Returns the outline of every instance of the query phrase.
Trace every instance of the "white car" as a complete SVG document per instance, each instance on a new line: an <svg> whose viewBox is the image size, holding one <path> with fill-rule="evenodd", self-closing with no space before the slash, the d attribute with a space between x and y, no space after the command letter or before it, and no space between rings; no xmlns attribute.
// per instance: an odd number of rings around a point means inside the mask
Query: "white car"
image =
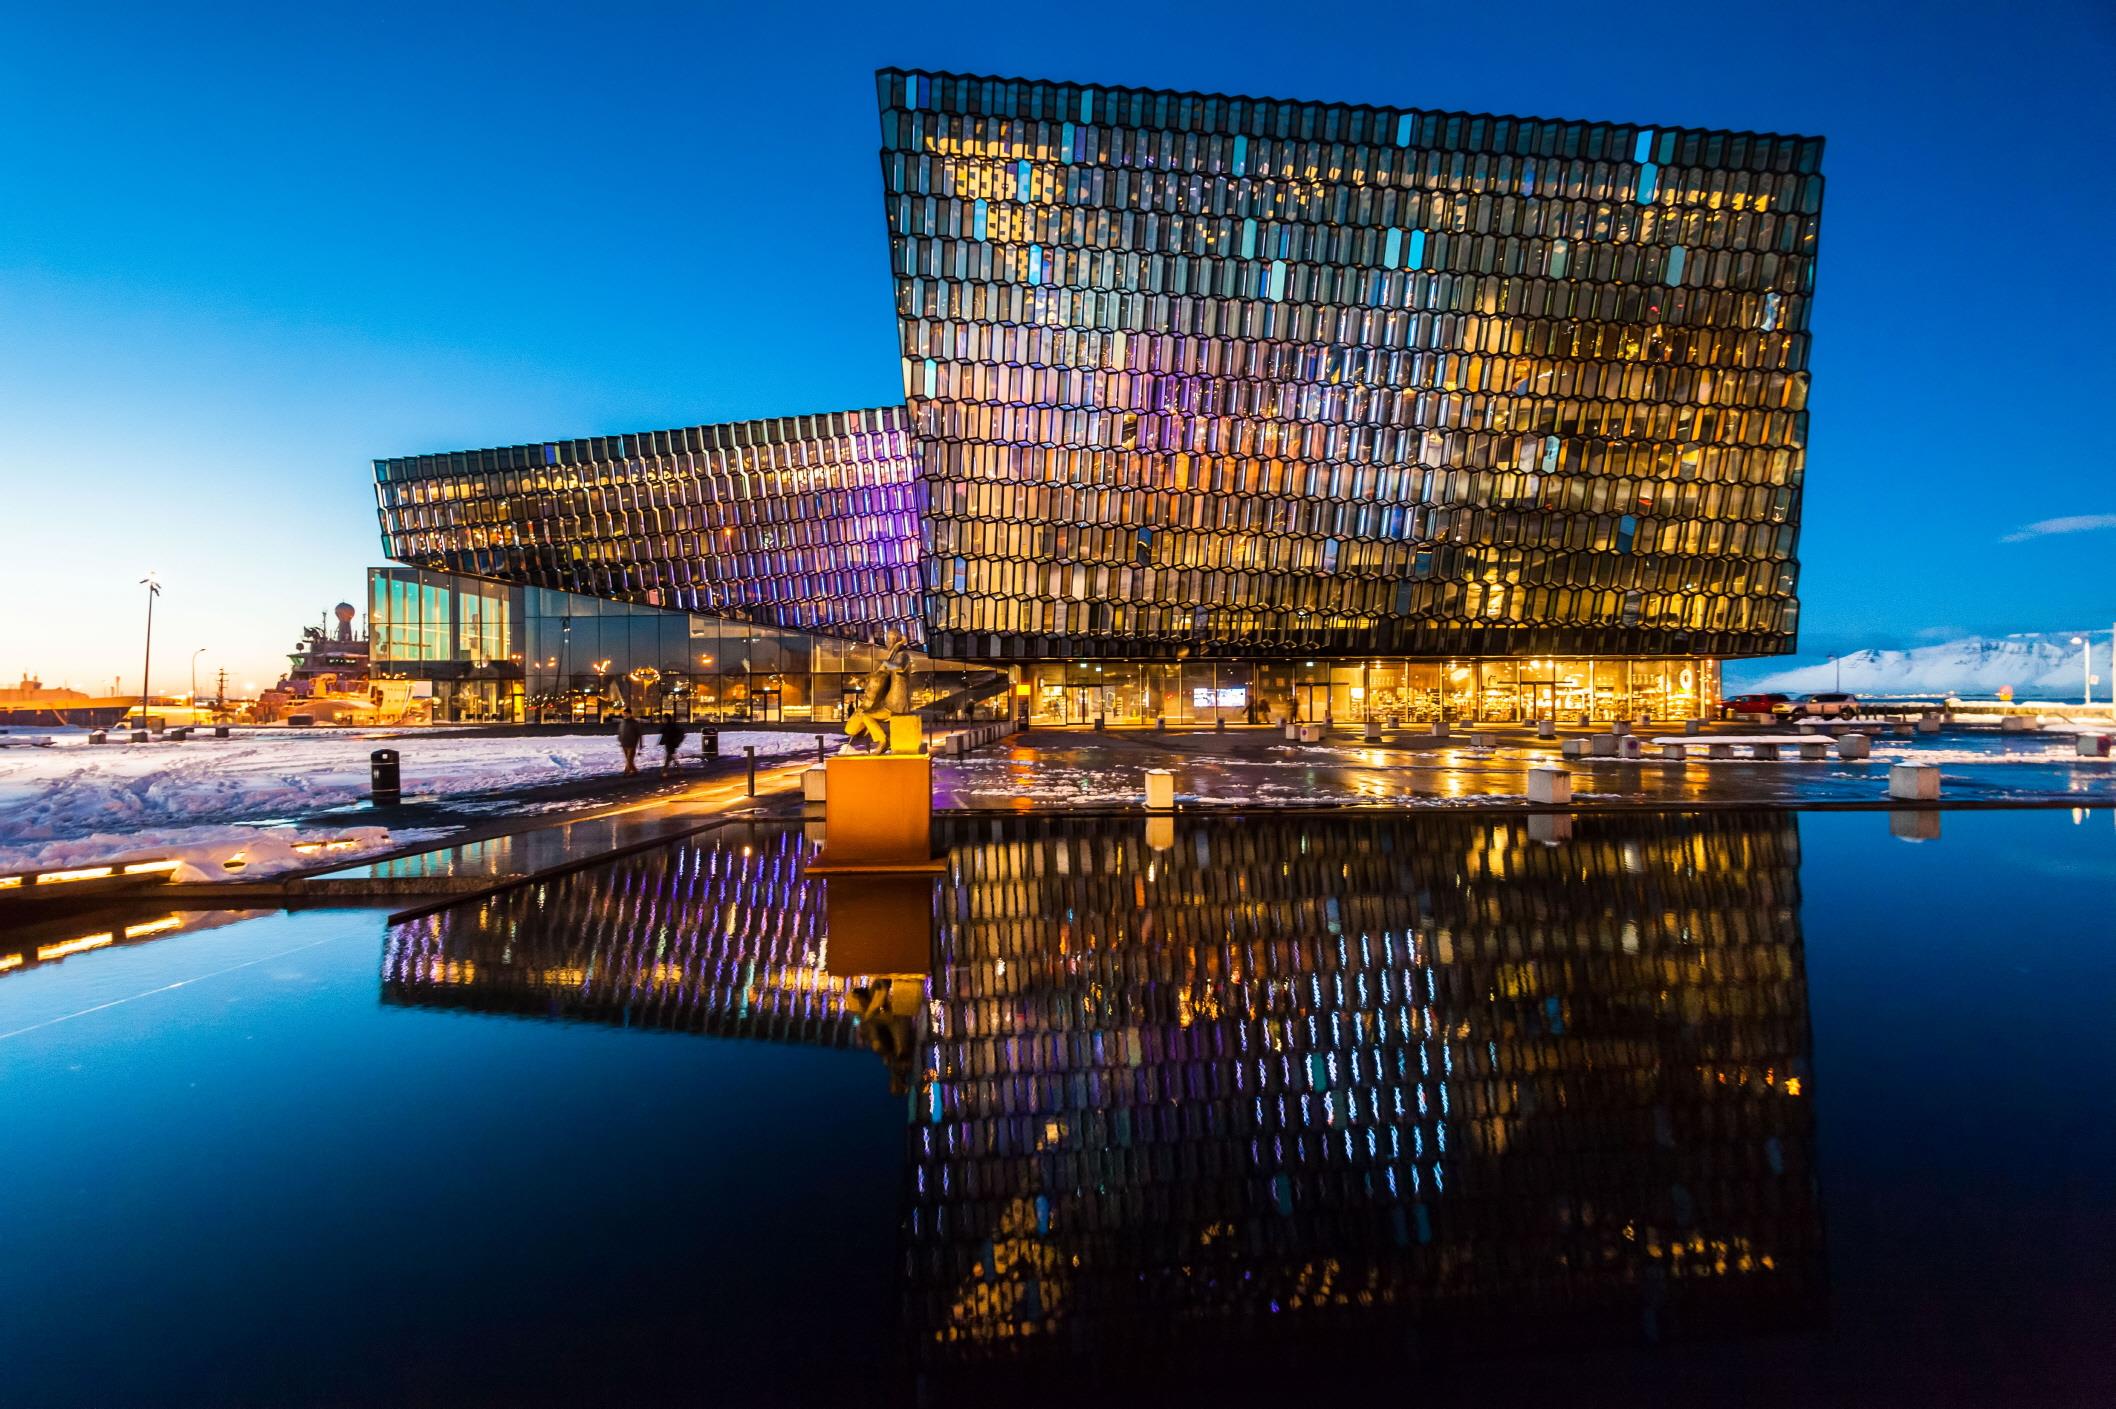
<svg viewBox="0 0 2116 1409"><path fill-rule="evenodd" d="M1794 704L1793 717L1822 718L1850 717L1858 713L1859 703L1853 694L1839 692L1821 692L1807 695Z"/></svg>

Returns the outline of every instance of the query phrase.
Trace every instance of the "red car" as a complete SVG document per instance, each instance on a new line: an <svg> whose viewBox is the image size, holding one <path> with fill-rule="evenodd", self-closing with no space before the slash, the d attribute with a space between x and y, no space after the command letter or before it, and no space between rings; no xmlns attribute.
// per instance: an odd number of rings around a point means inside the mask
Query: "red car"
<svg viewBox="0 0 2116 1409"><path fill-rule="evenodd" d="M1758 693L1733 696L1722 700L1721 717L1766 716L1772 718L1785 718L1794 714L1795 706L1790 697L1781 693Z"/></svg>

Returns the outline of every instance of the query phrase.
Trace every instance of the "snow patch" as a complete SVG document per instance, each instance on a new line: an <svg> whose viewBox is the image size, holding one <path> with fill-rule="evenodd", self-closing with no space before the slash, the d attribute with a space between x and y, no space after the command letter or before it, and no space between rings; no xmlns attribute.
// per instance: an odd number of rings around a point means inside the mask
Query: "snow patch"
<svg viewBox="0 0 2116 1409"><path fill-rule="evenodd" d="M533 787L618 773L622 759L613 736L466 738L446 731L258 731L223 740L195 737L182 743L88 745L85 735L56 735L54 746L0 752L0 846L67 840L103 834L128 837L151 829L287 820L358 802L369 789L369 753L380 746L398 749L405 800ZM720 734L723 758L753 744L760 760L813 749L808 734L743 731ZM696 757L695 732L685 754Z"/></svg>

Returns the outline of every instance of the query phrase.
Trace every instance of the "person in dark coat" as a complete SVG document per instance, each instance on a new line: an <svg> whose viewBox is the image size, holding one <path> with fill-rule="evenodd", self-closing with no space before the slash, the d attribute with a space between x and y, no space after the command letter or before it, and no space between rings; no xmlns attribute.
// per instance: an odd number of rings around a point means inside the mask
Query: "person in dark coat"
<svg viewBox="0 0 2116 1409"><path fill-rule="evenodd" d="M673 713L665 714L664 722L659 734L659 741L666 755L662 769L663 776L670 776L678 771L677 756L685 736L685 728L676 719Z"/></svg>
<svg viewBox="0 0 2116 1409"><path fill-rule="evenodd" d="M637 754L644 737L644 723L627 710L621 714L618 725L618 741L624 756L624 775L637 775Z"/></svg>

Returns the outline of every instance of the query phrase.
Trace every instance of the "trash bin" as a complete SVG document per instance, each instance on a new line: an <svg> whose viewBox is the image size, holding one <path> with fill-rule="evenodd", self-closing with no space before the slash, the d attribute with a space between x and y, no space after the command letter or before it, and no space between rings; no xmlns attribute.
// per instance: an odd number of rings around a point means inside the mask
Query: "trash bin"
<svg viewBox="0 0 2116 1409"><path fill-rule="evenodd" d="M399 752L393 749L379 749L371 752L371 802L377 806L393 806L401 801L400 768Z"/></svg>
<svg viewBox="0 0 2116 1409"><path fill-rule="evenodd" d="M718 729L713 727L706 727L701 729L701 741L703 758L716 759L720 756Z"/></svg>

